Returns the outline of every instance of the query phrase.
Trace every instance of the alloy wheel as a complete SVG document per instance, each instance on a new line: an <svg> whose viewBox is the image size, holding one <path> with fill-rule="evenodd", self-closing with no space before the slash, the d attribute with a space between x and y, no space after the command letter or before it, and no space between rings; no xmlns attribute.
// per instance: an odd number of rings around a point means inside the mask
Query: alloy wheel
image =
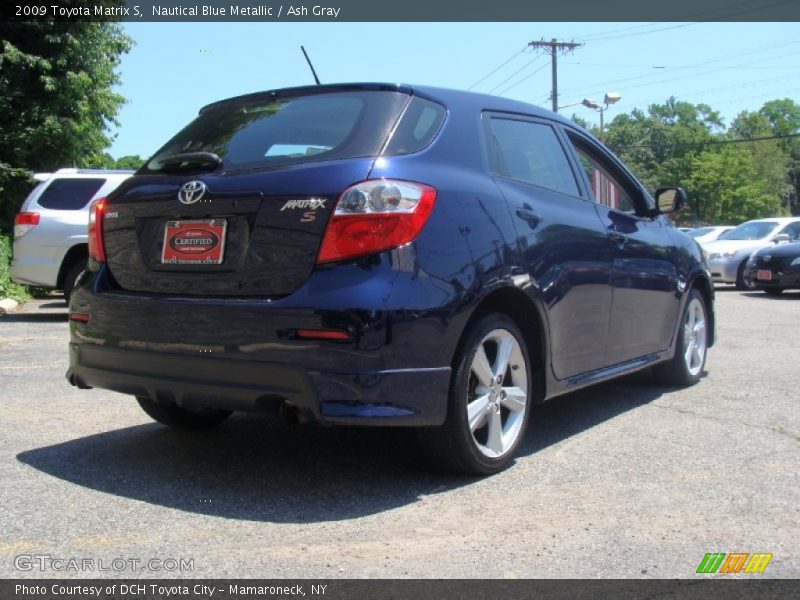
<svg viewBox="0 0 800 600"><path fill-rule="evenodd" d="M506 329L495 329L487 334L479 344L472 361L467 392L467 419L472 438L481 454L491 458L498 458L509 452L515 445L522 432L528 395L528 374L521 346L513 334Z"/></svg>
<svg viewBox="0 0 800 600"><path fill-rule="evenodd" d="M703 367L707 347L706 324L706 317L703 303L697 298L692 298L686 312L686 316L684 324L683 347L683 354L687 370L692 376L696 376Z"/></svg>

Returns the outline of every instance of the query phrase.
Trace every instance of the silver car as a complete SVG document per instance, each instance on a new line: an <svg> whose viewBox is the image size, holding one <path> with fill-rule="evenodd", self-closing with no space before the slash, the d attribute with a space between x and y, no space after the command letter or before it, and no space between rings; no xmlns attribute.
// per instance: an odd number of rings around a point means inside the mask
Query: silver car
<svg viewBox="0 0 800 600"><path fill-rule="evenodd" d="M15 219L13 253L10 269L11 280L22 284L63 290L67 301L78 275L85 269L88 252L88 228L89 208L92 200L105 196L132 175L134 171L111 170L61 169L54 173L36 174L35 179L40 182L28 195Z"/></svg>
<svg viewBox="0 0 800 600"><path fill-rule="evenodd" d="M702 245L707 257L708 265L714 283L734 283L739 290L748 288L746 280L746 263L752 253L768 245L792 241L800 237L800 217L775 217L748 221L725 233L716 240Z"/></svg>

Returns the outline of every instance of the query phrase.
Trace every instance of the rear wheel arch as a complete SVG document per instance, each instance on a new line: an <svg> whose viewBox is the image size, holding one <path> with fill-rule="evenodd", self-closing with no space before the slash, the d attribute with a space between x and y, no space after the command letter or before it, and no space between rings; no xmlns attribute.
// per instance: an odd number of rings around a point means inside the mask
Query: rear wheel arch
<svg viewBox="0 0 800 600"><path fill-rule="evenodd" d="M539 403L545 396L545 360L547 355L547 336L544 319L538 308L528 295L519 289L512 287L504 287L495 290L486 295L475 307L463 331L458 345L452 359L454 362L458 356L462 344L468 336L473 324L484 315L491 312L497 312L509 317L521 331L529 353L529 358L534 375L534 401Z"/></svg>
<svg viewBox="0 0 800 600"><path fill-rule="evenodd" d="M71 268L77 263L88 259L88 244L76 244L69 249L62 260L57 279L57 288L62 289L66 275L70 272Z"/></svg>

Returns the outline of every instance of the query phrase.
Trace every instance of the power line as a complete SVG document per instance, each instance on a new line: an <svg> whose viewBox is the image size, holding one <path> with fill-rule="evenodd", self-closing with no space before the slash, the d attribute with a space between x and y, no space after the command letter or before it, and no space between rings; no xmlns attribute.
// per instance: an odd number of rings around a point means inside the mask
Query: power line
<svg viewBox="0 0 800 600"><path fill-rule="evenodd" d="M476 82L472 85L467 88L467 91L471 90L484 81L490 77L513 60L518 56L523 53L527 53L526 50L528 50L528 46L525 46L519 51L514 54L509 58Z"/></svg>
<svg viewBox="0 0 800 600"><path fill-rule="evenodd" d="M498 95L502 95L519 85L544 69L548 65L545 63L540 67L535 70L531 73L519 80L515 83L499 92Z"/></svg>
<svg viewBox="0 0 800 600"><path fill-rule="evenodd" d="M664 24L660 22L652 22L634 26L604 31L591 34L585 37L577 37L582 41L594 41L602 39L611 39L615 36L609 34L616 34ZM715 13L726 9L737 8L748 5L761 3L764 0L747 0L735 5L712 9L679 17L674 20L679 22L694 21L696 17L711 13ZM653 33L656 31L646 31L641 34ZM725 15L716 18L725 18Z"/></svg>
<svg viewBox="0 0 800 600"><path fill-rule="evenodd" d="M745 143L772 140L788 139L800 137L800 133L789 134L773 136L766 136L750 138L729 140L711 140L703 142L689 142L669 143L647 144L631 144L623 146L625 148L655 148L678 147L687 147L713 145L719 145Z"/></svg>
<svg viewBox="0 0 800 600"><path fill-rule="evenodd" d="M695 17L705 14L716 12L723 9L713 9L685 17L679 20L693 21L692 22L673 25L636 33L631 33L619 35L604 35L604 37L598 37L602 34L591 35L586 38L580 38L586 41L599 42L637 36L645 35L697 25L725 19L771 8L796 1L797 0L780 0L771 4L764 5L759 1L750 0L734 6L746 6L752 4L758 4L758 6L744 10L723 14L713 18L696 20ZM620 32L636 29L638 27L632 27L616 31Z"/></svg>
<svg viewBox="0 0 800 600"><path fill-rule="evenodd" d="M700 73L693 73L679 78L703 75L716 71L753 65L765 61L783 57L784 55L763 58L748 62L735 66L712 67L708 68L705 66L726 61L732 59L776 49L786 46L797 44L800 40L793 40L776 44L768 44L756 47L749 50L731 55L724 56L692 65L683 66L674 68L674 70L684 70L692 68L696 68L707 69ZM661 70L655 73L650 73L602 82L598 82L567 88L567 91L580 90L585 90L591 87L599 86L607 87L611 85L631 81L656 77L661 77L670 70ZM662 80L655 83L661 83L665 81L672 81L677 78ZM626 89L632 89L631 86Z"/></svg>
<svg viewBox="0 0 800 600"><path fill-rule="evenodd" d="M542 57L542 55L536 55L531 61L527 62L524 66L513 73L508 77L502 81L493 88L488 92L490 94L505 84L527 68Z"/></svg>

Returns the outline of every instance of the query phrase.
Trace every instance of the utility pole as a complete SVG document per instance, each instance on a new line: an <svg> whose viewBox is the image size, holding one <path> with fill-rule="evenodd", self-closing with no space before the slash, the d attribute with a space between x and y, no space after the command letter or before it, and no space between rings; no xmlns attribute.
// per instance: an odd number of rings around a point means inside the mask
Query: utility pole
<svg viewBox="0 0 800 600"><path fill-rule="evenodd" d="M551 95L552 105L552 110L558 113L558 93L557 70L557 57L559 52L564 53L568 51L572 51L576 48L582 46L583 44L572 42L560 42L553 38L551 41L547 42L543 40L530 42L529 46L538 49L544 49L551 57L552 83L552 91Z"/></svg>

